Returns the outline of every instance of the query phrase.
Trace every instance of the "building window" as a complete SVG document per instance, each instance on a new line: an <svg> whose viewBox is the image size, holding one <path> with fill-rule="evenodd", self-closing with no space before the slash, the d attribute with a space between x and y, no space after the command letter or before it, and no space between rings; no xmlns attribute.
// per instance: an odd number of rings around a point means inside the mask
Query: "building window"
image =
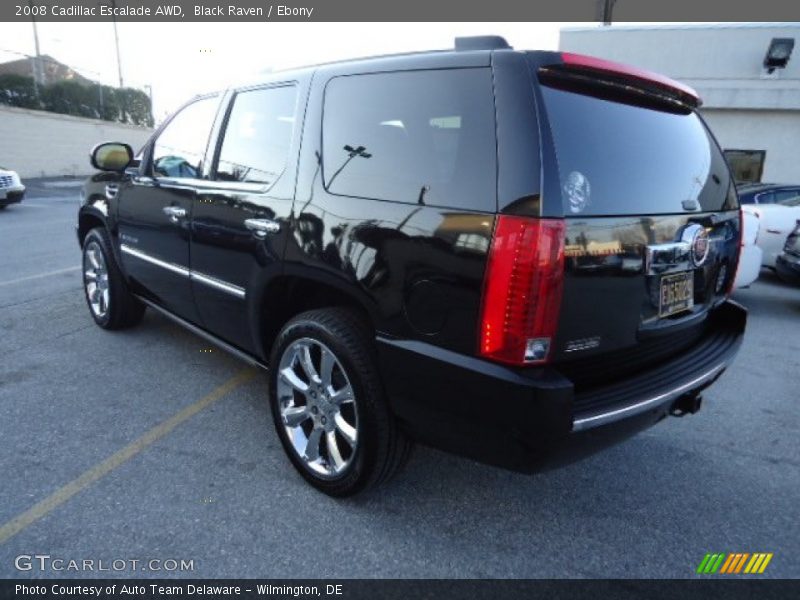
<svg viewBox="0 0 800 600"><path fill-rule="evenodd" d="M725 149L724 154L729 164L735 180L738 183L754 183L761 182L766 151L762 150L738 150Z"/></svg>

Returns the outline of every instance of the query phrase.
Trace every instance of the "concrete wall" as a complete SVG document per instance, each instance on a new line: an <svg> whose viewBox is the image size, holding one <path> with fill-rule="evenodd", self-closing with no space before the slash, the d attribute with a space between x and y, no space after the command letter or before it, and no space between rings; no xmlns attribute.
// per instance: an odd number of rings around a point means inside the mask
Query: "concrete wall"
<svg viewBox="0 0 800 600"><path fill-rule="evenodd" d="M785 111L752 111L715 109L704 111L703 115L723 148L745 150L766 150L762 181L782 183L800 183L800 115Z"/></svg>
<svg viewBox="0 0 800 600"><path fill-rule="evenodd" d="M18 171L22 178L31 177L72 175L86 175L93 171L88 159L89 150L96 144L103 141L118 141L128 143L137 151L150 135L153 130L104 121L38 111L0 106L0 165Z"/></svg>
<svg viewBox="0 0 800 600"><path fill-rule="evenodd" d="M703 113L724 149L765 150L766 156L762 181L800 183L800 23L788 24L761 24L650 26L620 26L589 28L567 27L561 31L559 46L562 50L597 56L662 73L686 83L698 91L703 100ZM774 37L788 37L796 39L796 46L786 69L775 71L771 76L764 72L762 63L770 42Z"/></svg>

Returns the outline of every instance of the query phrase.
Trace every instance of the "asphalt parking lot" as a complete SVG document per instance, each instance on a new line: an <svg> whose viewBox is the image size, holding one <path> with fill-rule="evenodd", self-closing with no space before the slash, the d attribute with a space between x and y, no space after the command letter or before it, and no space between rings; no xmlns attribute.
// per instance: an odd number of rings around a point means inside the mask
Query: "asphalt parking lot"
<svg viewBox="0 0 800 600"><path fill-rule="evenodd" d="M629 441L564 469L534 476L517 475L420 447L399 477L370 495L346 501L331 500L305 485L284 456L269 419L264 377L151 311L139 327L122 333L106 333L91 322L81 291L78 248L73 231L78 189L34 183L25 202L0 213L0 577L182 576L187 577L432 577L690 577L707 552L771 552L775 554L763 577L800 577L800 393L800 289L786 286L767 273L749 289L738 291L735 298L751 310L746 340L734 366L705 395L704 408L696 416L668 420ZM192 560L192 571L17 571L15 557L38 554L65 560Z"/></svg>

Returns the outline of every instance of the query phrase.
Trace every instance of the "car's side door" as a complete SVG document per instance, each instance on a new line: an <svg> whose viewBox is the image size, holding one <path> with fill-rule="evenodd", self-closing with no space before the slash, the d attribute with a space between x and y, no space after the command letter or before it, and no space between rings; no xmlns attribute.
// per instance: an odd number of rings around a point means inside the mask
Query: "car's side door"
<svg viewBox="0 0 800 600"><path fill-rule="evenodd" d="M192 284L196 303L205 329L249 353L258 350L257 332L251 326L251 317L259 308L261 300L258 296L271 278L281 273L283 253L289 233L299 148L301 105L304 101L307 82L291 81L233 90L216 137L216 159L210 169L208 178L199 185L193 213L191 251Z"/></svg>
<svg viewBox="0 0 800 600"><path fill-rule="evenodd" d="M202 171L211 130L219 104L219 96L213 95L196 99L179 110L157 134L145 152L139 173L127 179L118 189L118 218L120 253L133 290L179 316L193 322L200 322L192 294L190 278L189 243L192 210L197 182L202 178Z"/></svg>

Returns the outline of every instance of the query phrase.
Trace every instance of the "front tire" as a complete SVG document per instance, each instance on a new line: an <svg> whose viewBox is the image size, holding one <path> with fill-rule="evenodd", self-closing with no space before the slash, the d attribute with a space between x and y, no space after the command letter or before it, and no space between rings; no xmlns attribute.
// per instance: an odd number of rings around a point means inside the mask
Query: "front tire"
<svg viewBox="0 0 800 600"><path fill-rule="evenodd" d="M312 486L329 495L337 497L351 496L390 478L405 463L411 448L410 442L399 429L387 405L374 357L373 343L366 326L358 314L344 307L307 311L290 320L278 334L271 353L269 383L270 404L277 433L286 452L295 468Z"/></svg>
<svg viewBox="0 0 800 600"><path fill-rule="evenodd" d="M83 284L85 296L90 313L96 324L105 329L114 330L132 327L141 321L146 307L130 293L114 257L109 236L104 228L98 227L89 231L83 242Z"/></svg>

